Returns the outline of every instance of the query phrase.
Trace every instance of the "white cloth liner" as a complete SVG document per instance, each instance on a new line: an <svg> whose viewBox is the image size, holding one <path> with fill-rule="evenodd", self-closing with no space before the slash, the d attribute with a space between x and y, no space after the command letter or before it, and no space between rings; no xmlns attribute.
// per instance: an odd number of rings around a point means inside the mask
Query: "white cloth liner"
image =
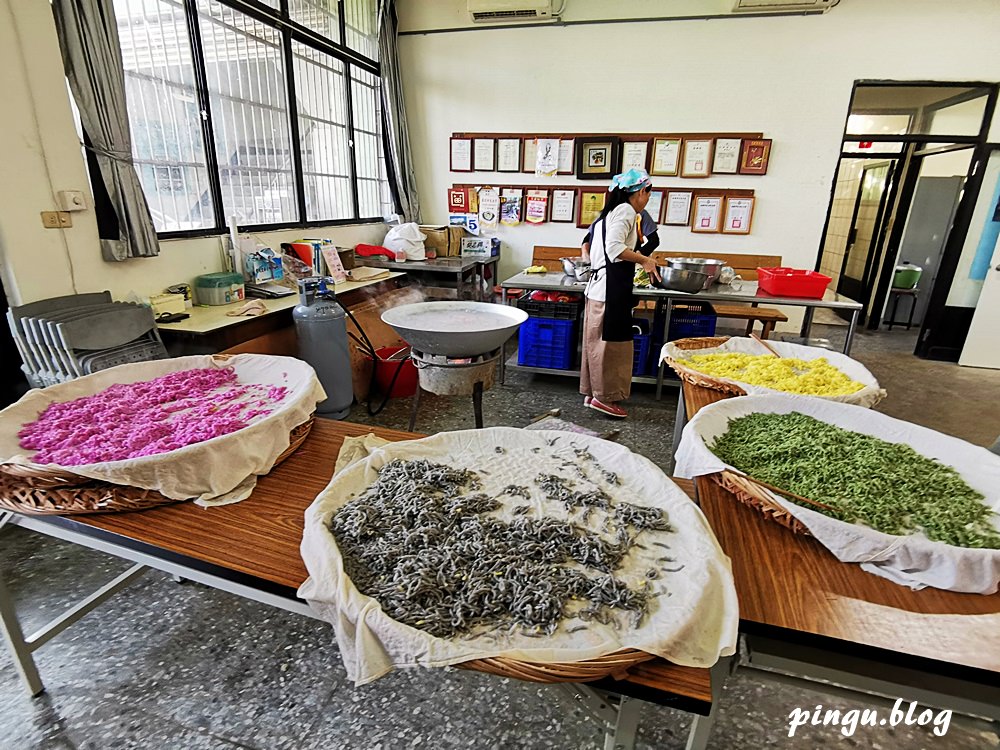
<svg viewBox="0 0 1000 750"><path fill-rule="evenodd" d="M499 655L535 662L581 661L632 646L684 666L709 667L722 655L733 655L737 638L738 608L730 564L698 507L650 461L617 444L582 435L499 427L473 431L447 432L419 440L389 443L335 476L307 511L301 552L310 576L298 591L320 617L333 625L349 677L359 685L371 682L395 668L420 666L435 667ZM376 469L393 459L426 459L458 468L490 471L481 476L484 491L493 496L512 483L531 487L533 505L549 517L568 519L564 505L549 503L532 481L539 472L554 473L576 478L555 462L567 458L582 464L572 452L572 445L588 448L600 464L616 471L623 484L611 488L592 469L588 472L617 499L665 509L676 532L646 532L639 538L647 550L633 549L617 576L636 587L648 569L686 565L681 572L662 572L662 579L652 582L653 590L670 592L654 599L642 626L634 630L623 615L620 630L590 622L588 628L570 635L564 631L581 623L568 619L553 636L543 640L520 635L443 640L389 618L375 600L359 592L345 574L341 555L328 526L334 512L377 479ZM644 543L660 539L671 546L670 550ZM588 524L595 528L603 514L595 511ZM509 521L514 516L504 507L496 515ZM666 554L677 562L656 563ZM504 454L496 453L495 446L504 447ZM556 438L554 447L545 441Z"/></svg>
<svg viewBox="0 0 1000 750"><path fill-rule="evenodd" d="M886 391L880 387L875 377L859 362L844 354L821 348L786 342L768 340L768 344L784 358L794 358L808 361L823 358L853 380L864 384L864 388L852 394L837 396L808 396L843 403L854 404L870 408L880 402L886 395ZM733 336L721 346L695 350L681 349L670 341L662 346L660 358L662 362L668 357L681 363L695 355L718 353L740 353L771 356L765 347L750 337ZM749 395L765 395L770 394L793 395L786 392L729 378L705 375L727 383L738 385Z"/></svg>
<svg viewBox="0 0 1000 750"><path fill-rule="evenodd" d="M786 413L799 412L839 427L892 442L908 444L918 452L955 468L969 485L985 495L985 505L1000 513L1000 457L983 448L944 434L861 407L816 399L786 396L749 396L724 400L702 408L685 428L676 456L675 475L687 478L714 473L730 467L715 456L706 446L727 431L729 420L753 413ZM778 503L804 524L815 537L841 561L861 563L862 569L914 589L932 587L959 592L989 594L996 592L1000 583L1000 550L961 548L930 540L920 533L903 536L889 535L862 525L843 522L770 493ZM1000 516L996 516L993 523L1000 529Z"/></svg>
<svg viewBox="0 0 1000 750"><path fill-rule="evenodd" d="M245 498L254 487L256 476L268 473L277 458L290 444L289 433L295 427L305 422L325 393L312 367L297 358L254 354L240 354L228 358L200 355L122 365L58 385L30 391L18 401L0 412L0 463L13 463L57 470L61 468L92 479L153 490L173 499L197 498L203 504L220 504ZM23 425L33 421L52 403L69 401L98 393L111 385L147 381L172 372L197 368L216 368L233 367L240 383L288 387L288 394L272 413L239 431L161 454L132 459L65 467L35 464L19 443L17 435Z"/></svg>

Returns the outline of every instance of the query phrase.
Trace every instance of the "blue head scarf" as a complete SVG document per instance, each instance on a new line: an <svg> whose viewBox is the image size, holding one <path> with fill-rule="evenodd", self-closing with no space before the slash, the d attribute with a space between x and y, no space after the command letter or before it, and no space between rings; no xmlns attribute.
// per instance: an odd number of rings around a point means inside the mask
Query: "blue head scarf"
<svg viewBox="0 0 1000 750"><path fill-rule="evenodd" d="M643 169L637 169L633 168L614 177L609 188L609 192L616 188L620 188L628 193L634 193L652 184L649 174Z"/></svg>

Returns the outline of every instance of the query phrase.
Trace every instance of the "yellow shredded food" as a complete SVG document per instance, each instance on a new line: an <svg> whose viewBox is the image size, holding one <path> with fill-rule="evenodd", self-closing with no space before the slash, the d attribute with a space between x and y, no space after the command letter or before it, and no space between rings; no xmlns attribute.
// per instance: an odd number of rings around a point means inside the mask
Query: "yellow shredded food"
<svg viewBox="0 0 1000 750"><path fill-rule="evenodd" d="M852 394L864 388L864 384L850 379L847 375L823 358L808 361L794 358L780 358L769 355L757 355L730 352L693 355L683 362L690 368L714 377L720 377L795 394L819 396L839 396Z"/></svg>

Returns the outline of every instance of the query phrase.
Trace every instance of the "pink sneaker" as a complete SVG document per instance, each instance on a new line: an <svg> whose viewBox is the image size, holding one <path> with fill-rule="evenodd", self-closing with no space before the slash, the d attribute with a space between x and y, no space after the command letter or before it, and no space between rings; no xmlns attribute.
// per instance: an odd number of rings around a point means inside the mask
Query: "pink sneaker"
<svg viewBox="0 0 1000 750"><path fill-rule="evenodd" d="M593 397L588 405L588 407L614 418L623 419L627 417L627 412L618 405L613 405L605 404Z"/></svg>

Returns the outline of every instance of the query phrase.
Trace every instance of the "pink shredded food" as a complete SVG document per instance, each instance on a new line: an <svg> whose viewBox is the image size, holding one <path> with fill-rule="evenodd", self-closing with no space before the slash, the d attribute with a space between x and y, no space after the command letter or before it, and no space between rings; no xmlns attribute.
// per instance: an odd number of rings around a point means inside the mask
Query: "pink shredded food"
<svg viewBox="0 0 1000 750"><path fill-rule="evenodd" d="M286 387L238 383L235 371L231 368L200 368L175 372L147 381L128 384L115 384L96 394L67 402L51 404L35 421L24 425L18 435L22 449L37 451L33 457L34 462L70 466L120 460L160 454L234 432L269 414L289 394Z"/></svg>

